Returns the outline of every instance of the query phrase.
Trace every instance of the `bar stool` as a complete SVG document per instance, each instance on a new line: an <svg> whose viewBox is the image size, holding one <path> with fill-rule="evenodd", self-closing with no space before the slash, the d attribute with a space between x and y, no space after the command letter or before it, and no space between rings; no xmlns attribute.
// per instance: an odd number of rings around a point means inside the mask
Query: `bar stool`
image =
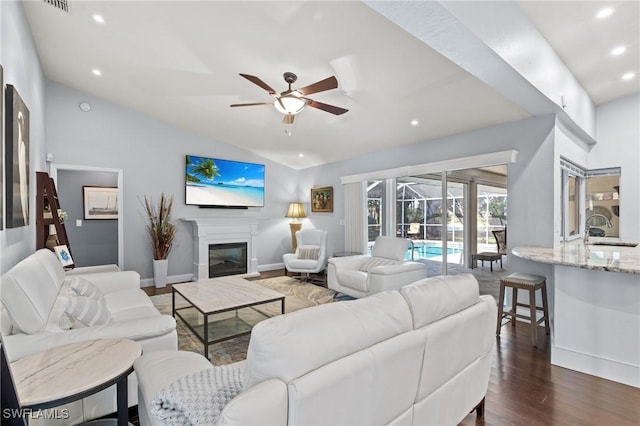
<svg viewBox="0 0 640 426"><path fill-rule="evenodd" d="M499 337L503 318L510 317L511 325L515 326L516 317L520 318L527 319L531 322L531 341L533 346L537 348L537 332L538 324L544 321L546 334L550 334L549 317L547 303L546 278L541 276L523 273L514 273L500 279L500 290L498 304L498 321L496 333ZM503 302L506 287L513 288L513 293L511 310L507 312L503 312ZM518 289L529 290L529 304L517 303L517 297ZM515 313L517 306L529 307L530 311L530 316ZM536 306L535 291L540 289L542 294L542 307ZM536 310L542 310L543 312L541 319L536 321Z"/></svg>

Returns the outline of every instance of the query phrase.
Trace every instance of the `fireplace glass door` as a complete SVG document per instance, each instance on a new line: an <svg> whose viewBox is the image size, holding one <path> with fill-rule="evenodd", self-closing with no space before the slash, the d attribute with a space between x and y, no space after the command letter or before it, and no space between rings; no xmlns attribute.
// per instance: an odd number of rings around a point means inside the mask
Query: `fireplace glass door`
<svg viewBox="0 0 640 426"><path fill-rule="evenodd" d="M212 278L231 275L247 274L247 242L240 242L242 243L209 244L209 278Z"/></svg>

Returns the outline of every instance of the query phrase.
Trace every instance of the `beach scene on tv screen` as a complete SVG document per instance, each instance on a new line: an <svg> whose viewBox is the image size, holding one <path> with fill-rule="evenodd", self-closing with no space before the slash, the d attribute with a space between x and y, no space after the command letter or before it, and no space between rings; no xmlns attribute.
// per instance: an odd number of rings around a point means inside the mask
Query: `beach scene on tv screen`
<svg viewBox="0 0 640 426"><path fill-rule="evenodd" d="M247 206L263 206L264 194L264 165L194 156L186 156L186 204L193 205Z"/></svg>

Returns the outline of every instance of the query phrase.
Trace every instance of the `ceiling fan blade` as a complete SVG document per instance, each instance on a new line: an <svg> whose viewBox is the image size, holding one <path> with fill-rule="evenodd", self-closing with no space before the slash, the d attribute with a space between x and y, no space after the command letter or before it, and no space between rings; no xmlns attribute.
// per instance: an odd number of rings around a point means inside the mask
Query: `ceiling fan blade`
<svg viewBox="0 0 640 426"><path fill-rule="evenodd" d="M309 99L303 98L308 101L307 105L336 115L342 115L350 110L339 107L323 103Z"/></svg>
<svg viewBox="0 0 640 426"><path fill-rule="evenodd" d="M291 114L285 114L282 121L283 124L292 124L294 123L295 115Z"/></svg>
<svg viewBox="0 0 640 426"><path fill-rule="evenodd" d="M251 103L237 104L233 104L229 106L231 107L241 107L248 106L267 105L273 105L273 102L260 102L258 103Z"/></svg>
<svg viewBox="0 0 640 426"><path fill-rule="evenodd" d="M239 75L243 77L262 88L268 92L270 94L274 94L277 92L267 84L257 77L252 75L244 74L240 73Z"/></svg>
<svg viewBox="0 0 640 426"><path fill-rule="evenodd" d="M334 75L325 79L299 89L295 89L299 92L304 96L328 90L337 88L338 84L337 80Z"/></svg>

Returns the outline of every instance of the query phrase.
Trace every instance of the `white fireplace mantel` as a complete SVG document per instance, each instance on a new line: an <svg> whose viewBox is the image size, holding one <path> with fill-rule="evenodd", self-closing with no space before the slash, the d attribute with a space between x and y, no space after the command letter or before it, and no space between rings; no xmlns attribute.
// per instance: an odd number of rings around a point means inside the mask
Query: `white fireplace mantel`
<svg viewBox="0 0 640 426"><path fill-rule="evenodd" d="M255 219L239 218L180 218L181 221L192 223L192 232L194 240L194 262L193 266L194 280L203 280L209 278L209 245L242 242L247 243L247 273L239 276L259 276L258 270L257 251L257 239L258 221Z"/></svg>

